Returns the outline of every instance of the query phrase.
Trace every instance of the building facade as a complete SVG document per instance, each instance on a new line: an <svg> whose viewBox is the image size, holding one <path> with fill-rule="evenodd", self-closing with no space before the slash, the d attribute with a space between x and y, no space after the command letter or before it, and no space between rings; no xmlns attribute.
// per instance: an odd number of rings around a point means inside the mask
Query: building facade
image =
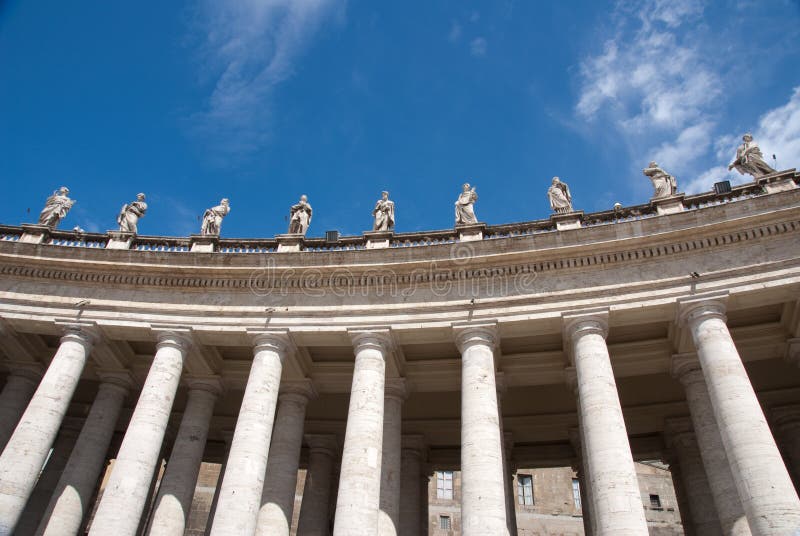
<svg viewBox="0 0 800 536"><path fill-rule="evenodd" d="M678 195L637 206L590 214L571 212L540 221L494 226L474 224L428 233L372 232L330 241L286 235L264 240L151 237L65 232L38 225L0 226L0 348L4 375L0 408L0 534L181 535L213 535L436 535L449 511L452 532L468 536L551 533L609 535L680 534L795 535L800 527L800 506L795 485L800 474L800 176L793 171L775 173L722 194ZM537 486L548 482L551 505L536 504ZM455 497L442 502L430 496L449 488ZM674 497L666 491L666 470L674 484Z"/></svg>

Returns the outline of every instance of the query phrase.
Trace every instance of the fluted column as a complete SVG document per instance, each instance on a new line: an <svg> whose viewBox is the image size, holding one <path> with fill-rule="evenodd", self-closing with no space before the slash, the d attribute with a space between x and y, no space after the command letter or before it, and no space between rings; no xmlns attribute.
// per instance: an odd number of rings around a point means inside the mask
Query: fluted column
<svg viewBox="0 0 800 536"><path fill-rule="evenodd" d="M724 447L730 463L735 483L752 532L757 535L788 534L800 528L800 501L781 457L740 357L726 325L725 308L725 296L700 296L679 300L679 320L688 326L695 345Z"/></svg>
<svg viewBox="0 0 800 536"><path fill-rule="evenodd" d="M104 469L106 457L120 411L133 382L127 371L117 373L100 373L101 383L94 401L74 447L36 532L37 536L70 536L78 534L85 518L91 507L91 503L100 473Z"/></svg>
<svg viewBox="0 0 800 536"><path fill-rule="evenodd" d="M399 530L400 518L401 460L401 451L402 405L407 396L407 389L405 379L400 378L386 379L384 402L384 419L382 449L382 459L379 516L379 529L378 534L382 536L396 536Z"/></svg>
<svg viewBox="0 0 800 536"><path fill-rule="evenodd" d="M800 405L794 404L775 407L770 410L770 414L772 421L772 427L779 442L779 448L783 451L788 465L792 474L796 489L800 489Z"/></svg>
<svg viewBox="0 0 800 536"><path fill-rule="evenodd" d="M463 536L503 535L508 533L506 515L506 495L504 486L503 451L496 391L494 350L497 336L496 322L472 325L454 326L456 342L462 357L461 418L461 460L462 496L461 500L462 532Z"/></svg>
<svg viewBox="0 0 800 536"><path fill-rule="evenodd" d="M420 479L422 475L422 463L425 448L423 436L418 435L402 435L401 470L400 476L401 480L399 536L418 536L421 519L421 492Z"/></svg>
<svg viewBox="0 0 800 536"><path fill-rule="evenodd" d="M385 377L386 360L391 346L389 330L351 331L351 336L355 352L355 361L342 459L334 525L334 536L378 535L378 515L380 503Z"/></svg>
<svg viewBox="0 0 800 536"><path fill-rule="evenodd" d="M28 366L17 366L10 371L0 396L0 452L2 452L30 401L41 379L42 374L38 367Z"/></svg>
<svg viewBox="0 0 800 536"><path fill-rule="evenodd" d="M255 345L253 361L239 413L211 531L211 536L252 536L255 532L267 465L283 363L292 346L288 331L275 330L252 334Z"/></svg>
<svg viewBox="0 0 800 536"><path fill-rule="evenodd" d="M579 420L584 442L583 451L587 459L594 520L597 536L639 536L648 532L636 473L607 346L605 340L608 327L607 310L572 313L564 315L566 344L570 348L577 376L580 415Z"/></svg>
<svg viewBox="0 0 800 536"><path fill-rule="evenodd" d="M189 513L205 448L210 423L217 398L222 391L222 383L218 377L193 377L187 379L188 396L178 432L158 490L150 523L149 536L182 536L187 526Z"/></svg>
<svg viewBox="0 0 800 536"><path fill-rule="evenodd" d="M70 325L61 339L60 346L0 457L0 534L12 534L30 495L56 436L83 370L94 339L87 326Z"/></svg>
<svg viewBox="0 0 800 536"><path fill-rule="evenodd" d="M304 426L306 407L310 399L317 395L310 380L283 383L280 390L273 434L270 449L256 532L257 536L289 536L291 528Z"/></svg>
<svg viewBox="0 0 800 536"><path fill-rule="evenodd" d="M666 444L677 456L681 474L681 480L686 490L693 527L696 534L707 536L723 536L723 532L710 487L705 471L699 448L689 419L683 418L670 418L665 421L665 432Z"/></svg>
<svg viewBox="0 0 800 536"><path fill-rule="evenodd" d="M714 412L700 365L696 355L692 353L672 356L672 374L680 381L684 388L696 439L723 533L729 536L749 536L751 532L737 489L715 417Z"/></svg>
<svg viewBox="0 0 800 536"><path fill-rule="evenodd" d="M329 526L334 466L338 450L338 445L334 435L306 435L306 441L309 447L309 460L299 518L297 534L305 536L330 536Z"/></svg>
<svg viewBox="0 0 800 536"><path fill-rule="evenodd" d="M115 464L92 522L90 536L135 536L148 499L150 485L155 471L161 459L162 444L180 379L189 342L185 337L187 332L163 331L158 333L158 341L154 358L116 458Z"/></svg>

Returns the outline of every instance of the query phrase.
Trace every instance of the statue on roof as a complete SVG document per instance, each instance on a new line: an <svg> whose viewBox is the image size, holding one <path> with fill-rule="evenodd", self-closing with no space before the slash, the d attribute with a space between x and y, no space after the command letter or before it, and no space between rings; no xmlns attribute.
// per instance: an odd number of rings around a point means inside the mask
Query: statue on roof
<svg viewBox="0 0 800 536"><path fill-rule="evenodd" d="M474 204L478 198L475 187L471 187L469 183L465 183L462 187L462 192L455 203L455 221L456 225L474 224L478 222L477 218L474 212Z"/></svg>
<svg viewBox="0 0 800 536"><path fill-rule="evenodd" d="M145 201L145 193L138 193L136 201L123 205L117 217L117 222L119 225L119 231L122 232L137 234L138 220L145 215L147 209L147 205Z"/></svg>
<svg viewBox="0 0 800 536"><path fill-rule="evenodd" d="M549 188L547 193L551 208L557 214L567 213L573 211L571 195L567 184L559 180L559 177L553 177L551 185Z"/></svg>
<svg viewBox="0 0 800 536"><path fill-rule="evenodd" d="M374 224L373 229L376 231L390 231L394 229L395 221L395 205L393 201L389 200L389 194L387 191L383 191L380 200L378 200L375 207L372 212L374 219Z"/></svg>
<svg viewBox="0 0 800 536"><path fill-rule="evenodd" d="M311 222L312 214L312 207L307 201L307 195L302 195L298 203L292 206L290 210L290 221L288 233L305 235Z"/></svg>
<svg viewBox="0 0 800 536"><path fill-rule="evenodd" d="M201 228L201 235L207 236L210 235L219 236L221 229L221 224L223 219L230 211L229 199L223 198L217 206L207 209L204 213Z"/></svg>
<svg viewBox="0 0 800 536"><path fill-rule="evenodd" d="M737 148L736 157L732 163L728 166L729 171L735 168L742 175L748 174L757 179L762 176L776 171L765 162L763 155L760 149L750 133L745 133L742 138L744 142Z"/></svg>
<svg viewBox="0 0 800 536"><path fill-rule="evenodd" d="M48 226L52 228L57 227L59 223L66 215L75 202L68 197L69 189L64 185L47 198L45 206L41 212L39 218L39 224Z"/></svg>
<svg viewBox="0 0 800 536"><path fill-rule="evenodd" d="M649 178L653 184L654 190L653 199L668 197L677 193L677 184L675 178L659 167L655 161L651 161L648 166L643 170L643 174Z"/></svg>

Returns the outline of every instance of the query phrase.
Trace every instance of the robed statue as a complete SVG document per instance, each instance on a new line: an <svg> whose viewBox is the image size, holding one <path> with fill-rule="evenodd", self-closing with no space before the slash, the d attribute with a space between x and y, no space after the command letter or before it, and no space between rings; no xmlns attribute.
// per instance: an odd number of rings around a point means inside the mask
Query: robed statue
<svg viewBox="0 0 800 536"><path fill-rule="evenodd" d="M478 221L474 211L474 203L477 201L478 197L474 187L471 187L469 183L465 183L462 187L462 191L455 203L455 221L456 225L473 224L477 223Z"/></svg>
<svg viewBox="0 0 800 536"><path fill-rule="evenodd" d="M558 214L567 213L573 211L571 195L567 184L559 180L559 177L554 177L547 193L552 210Z"/></svg>
<svg viewBox="0 0 800 536"><path fill-rule="evenodd" d="M743 135L743 143L737 148L735 160L728 166L728 170L735 169L742 175L748 174L757 179L762 176L776 171L765 162L761 151L751 134L747 133Z"/></svg>
<svg viewBox="0 0 800 536"><path fill-rule="evenodd" d="M147 205L145 201L145 193L138 193L136 201L123 205L117 217L117 222L119 225L119 231L122 232L137 234L138 219L145 215L147 209Z"/></svg>
<svg viewBox="0 0 800 536"><path fill-rule="evenodd" d="M648 166L643 170L643 174L649 178L653 184L654 190L653 199L668 197L677 193L677 184L675 178L660 168L655 161L651 161Z"/></svg>
<svg viewBox="0 0 800 536"><path fill-rule="evenodd" d="M201 228L201 235L205 236L210 235L219 236L221 229L221 224L223 219L230 211L229 199L223 198L217 206L207 209L204 213Z"/></svg>
<svg viewBox="0 0 800 536"><path fill-rule="evenodd" d="M378 200L375 207L372 212L374 219L374 224L373 229L376 231L390 231L394 229L395 223L395 205L393 201L389 200L389 194L387 191L383 191L380 200Z"/></svg>
<svg viewBox="0 0 800 536"><path fill-rule="evenodd" d="M63 186L47 198L45 206L41 212L39 218L39 224L55 228L66 215L73 205L75 201L68 197L69 189Z"/></svg>
<svg viewBox="0 0 800 536"><path fill-rule="evenodd" d="M288 233L305 235L311 222L312 214L312 207L307 201L307 195L302 195L299 202L291 207L290 212L290 220Z"/></svg>

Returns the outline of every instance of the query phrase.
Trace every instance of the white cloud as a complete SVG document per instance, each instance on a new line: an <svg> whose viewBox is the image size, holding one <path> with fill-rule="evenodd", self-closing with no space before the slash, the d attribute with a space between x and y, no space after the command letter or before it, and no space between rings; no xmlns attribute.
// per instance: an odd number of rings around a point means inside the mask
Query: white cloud
<svg viewBox="0 0 800 536"><path fill-rule="evenodd" d="M711 144L713 124L707 121L686 128L680 133L675 141L665 142L658 147L654 149L653 157L658 163L669 162L668 168L671 173L678 174L691 170L694 163L707 152Z"/></svg>
<svg viewBox="0 0 800 536"><path fill-rule="evenodd" d="M477 37L471 41L470 46L470 53L475 57L482 57L486 56L487 50L487 40L482 37Z"/></svg>
<svg viewBox="0 0 800 536"><path fill-rule="evenodd" d="M213 80L214 86L208 100L207 108L191 118L194 131L202 136L213 138L214 148L229 156L245 155L262 148L268 138L272 95L275 87L293 74L295 62L308 45L323 23L337 13L344 0L204 0L197 11L197 28L202 36L201 54L204 61L204 78Z"/></svg>
<svg viewBox="0 0 800 536"><path fill-rule="evenodd" d="M450 30L448 34L448 39L451 43L455 43L459 41L462 34L462 27L457 21L453 21Z"/></svg>

